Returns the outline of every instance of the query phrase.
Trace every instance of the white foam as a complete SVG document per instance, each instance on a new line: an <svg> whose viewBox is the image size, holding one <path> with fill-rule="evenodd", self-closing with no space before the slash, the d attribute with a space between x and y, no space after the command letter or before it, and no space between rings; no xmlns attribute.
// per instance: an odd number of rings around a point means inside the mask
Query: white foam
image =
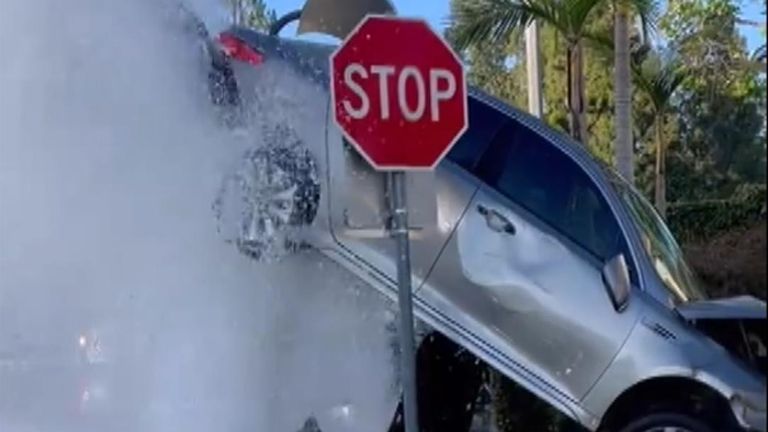
<svg viewBox="0 0 768 432"><path fill-rule="evenodd" d="M210 206L223 177L243 153L245 140L236 140L216 123L208 105L203 71L194 48L170 26L158 1L44 0L3 0L0 4L0 357L34 358L41 349L51 351L47 358L65 359L76 350L81 332L94 328L104 332L113 355L105 375L115 377L105 396L126 395L94 430L127 431L232 431L295 432L310 414L316 415L324 432L381 431L393 409L394 389L384 302L330 264L310 255L272 267L258 266L218 238ZM78 374L65 367L27 375L0 370L0 430L12 432L76 429L76 423L60 423L58 414L69 411Z"/></svg>

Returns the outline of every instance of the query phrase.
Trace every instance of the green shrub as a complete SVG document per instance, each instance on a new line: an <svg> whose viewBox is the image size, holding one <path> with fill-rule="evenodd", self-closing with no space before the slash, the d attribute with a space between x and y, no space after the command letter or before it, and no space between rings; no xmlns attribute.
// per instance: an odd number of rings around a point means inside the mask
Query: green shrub
<svg viewBox="0 0 768 432"><path fill-rule="evenodd" d="M731 198L724 200L710 200L687 203L677 203L670 206L667 221L672 231L681 242L688 242L707 239L738 228L752 226L765 216L766 202L766 185L744 185L738 189Z"/></svg>

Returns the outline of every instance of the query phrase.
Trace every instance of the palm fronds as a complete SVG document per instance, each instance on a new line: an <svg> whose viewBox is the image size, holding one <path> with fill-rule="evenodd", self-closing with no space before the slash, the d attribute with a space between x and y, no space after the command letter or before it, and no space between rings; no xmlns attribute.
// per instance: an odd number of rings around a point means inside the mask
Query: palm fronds
<svg viewBox="0 0 768 432"><path fill-rule="evenodd" d="M525 27L534 19L539 19L546 22L556 21L555 11L551 6L558 2L554 0L472 0L465 2L461 2L452 13L449 19L450 26L453 30L452 35L456 45L460 50L475 45L486 43L504 43L509 39L513 32Z"/></svg>
<svg viewBox="0 0 768 432"><path fill-rule="evenodd" d="M666 110L672 97L679 87L690 77L690 73L683 63L674 57L665 59L658 57L652 57L647 59L641 64L634 63L632 66L633 80L638 88L646 94L650 99L656 112L660 113Z"/></svg>

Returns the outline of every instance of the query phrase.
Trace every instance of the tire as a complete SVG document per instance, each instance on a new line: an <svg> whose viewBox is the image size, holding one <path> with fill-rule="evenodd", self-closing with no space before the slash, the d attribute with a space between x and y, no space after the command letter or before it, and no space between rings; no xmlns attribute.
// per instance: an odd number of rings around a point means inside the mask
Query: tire
<svg viewBox="0 0 768 432"><path fill-rule="evenodd" d="M302 228L312 224L317 212L320 192L316 163L309 152L297 143L293 145L272 145L248 151L242 159L240 168L225 181L214 204L214 211L217 219L219 232L227 242L236 245L239 251L249 257L259 261L271 261L278 260L295 251L302 245L298 237Z"/></svg>
<svg viewBox="0 0 768 432"><path fill-rule="evenodd" d="M629 421L626 425L617 429L618 432L716 432L715 429L705 424L698 419L688 414L671 411L666 411L645 415Z"/></svg>

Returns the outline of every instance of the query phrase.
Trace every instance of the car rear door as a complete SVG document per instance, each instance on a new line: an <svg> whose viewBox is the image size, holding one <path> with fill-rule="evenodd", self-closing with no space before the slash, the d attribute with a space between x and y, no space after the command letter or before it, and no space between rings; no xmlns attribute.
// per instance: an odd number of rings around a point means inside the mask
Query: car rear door
<svg viewBox="0 0 768 432"><path fill-rule="evenodd" d="M627 336L635 320L634 310L617 313L605 291L601 275L602 263L627 249L616 218L590 176L564 152L514 120L501 130L477 169L482 184L473 198L455 232L440 257L424 289L419 295L464 332L468 340L477 339L486 359L525 379L546 393L571 402L578 401L605 370Z"/></svg>
<svg viewBox="0 0 768 432"><path fill-rule="evenodd" d="M437 223L412 228L410 236L414 291L418 289L430 272L439 254L453 232L479 185L475 177L466 173L476 165L507 117L475 99L469 98L469 127L447 156L447 161L439 165L434 174L434 190L425 190L421 196L418 189L411 189L408 198L409 212L419 205L418 200L436 200ZM396 278L395 244L389 236L381 234L381 229L365 230L365 223L350 217L349 203L365 210L374 217L381 217L381 206L373 195L379 193L383 187L381 175L362 174L357 176L355 181L338 182L336 187L331 188L330 193L348 197L332 199L332 205L343 206L332 210L332 229L335 239L343 248L368 265L369 269L383 275L394 290ZM357 158L357 169L345 169L349 171L370 171L365 161L350 149L346 158ZM336 159L331 155L331 172L341 172L340 166L333 166ZM381 221L374 220L368 224L374 227L382 226ZM339 180L337 176L331 179L331 184Z"/></svg>

